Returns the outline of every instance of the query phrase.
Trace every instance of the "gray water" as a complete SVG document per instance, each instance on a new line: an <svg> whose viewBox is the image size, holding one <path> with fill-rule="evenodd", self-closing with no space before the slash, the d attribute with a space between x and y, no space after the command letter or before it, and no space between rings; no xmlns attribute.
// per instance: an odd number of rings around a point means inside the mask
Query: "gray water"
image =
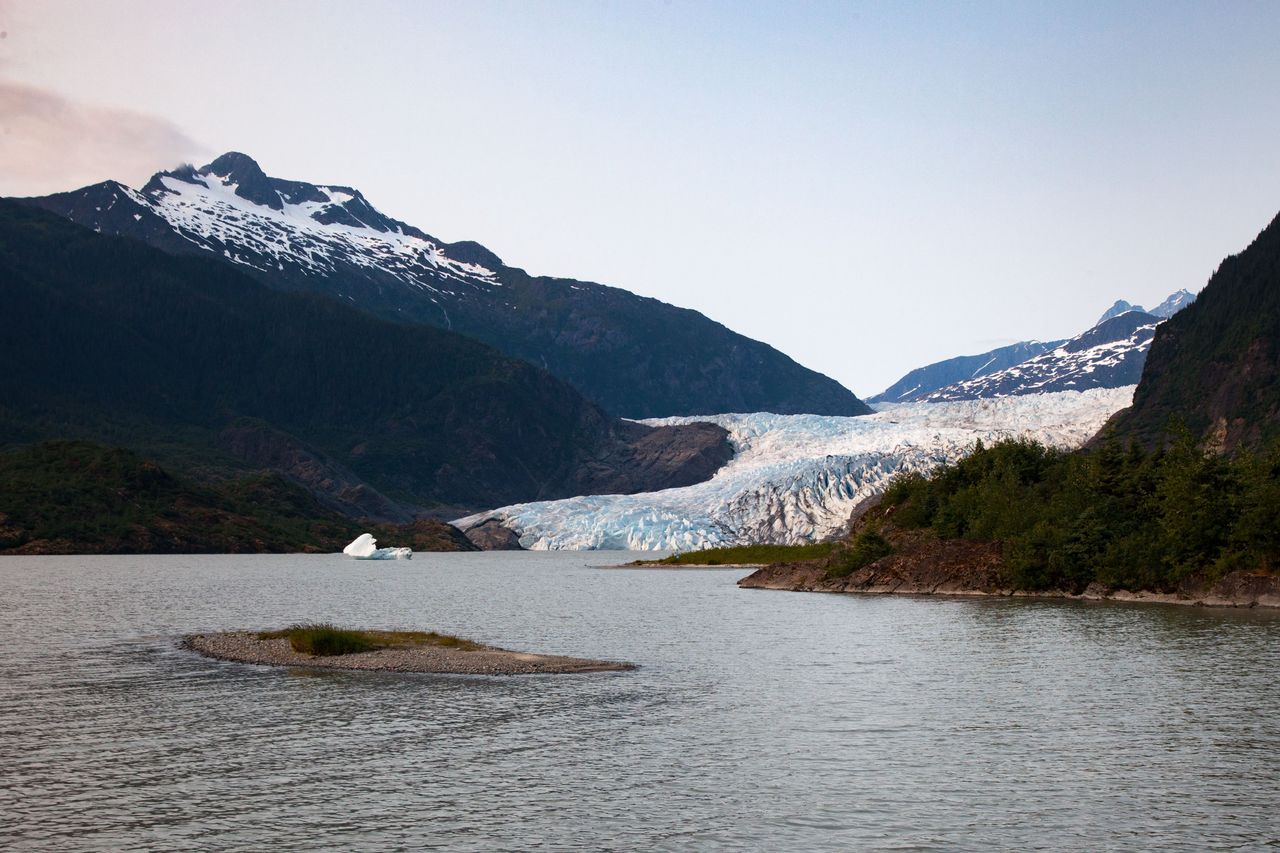
<svg viewBox="0 0 1280 853"><path fill-rule="evenodd" d="M961 850L1258 849L1280 847L1280 615L1158 606L816 595L736 589L742 571L620 571L590 565L621 561L618 553L420 555L412 562L360 563L333 556L0 558L0 847L21 850ZM491 678L286 670L207 660L176 647L183 632L274 627L301 620L330 620L355 626L436 629L515 649L627 660L642 666L632 673Z"/></svg>

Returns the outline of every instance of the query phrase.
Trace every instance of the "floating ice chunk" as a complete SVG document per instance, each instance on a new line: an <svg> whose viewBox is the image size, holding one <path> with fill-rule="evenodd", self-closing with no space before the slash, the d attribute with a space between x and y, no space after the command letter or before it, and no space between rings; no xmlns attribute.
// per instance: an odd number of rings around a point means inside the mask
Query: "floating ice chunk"
<svg viewBox="0 0 1280 853"><path fill-rule="evenodd" d="M376 550L376 539L370 534L366 533L361 535L343 549L343 553L349 556L360 558L369 558Z"/></svg>
<svg viewBox="0 0 1280 853"><path fill-rule="evenodd" d="M364 533L344 548L343 553L357 559L375 560L396 559L412 559L412 549L405 547L389 547L380 549L376 547L376 539L370 534Z"/></svg>

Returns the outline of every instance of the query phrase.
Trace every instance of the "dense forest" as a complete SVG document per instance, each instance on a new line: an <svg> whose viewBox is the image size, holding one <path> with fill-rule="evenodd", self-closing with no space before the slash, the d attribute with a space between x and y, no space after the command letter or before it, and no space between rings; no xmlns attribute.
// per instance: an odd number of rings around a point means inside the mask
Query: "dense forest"
<svg viewBox="0 0 1280 853"><path fill-rule="evenodd" d="M1211 453L1184 427L1154 450L1110 435L1089 452L1064 453L1027 440L1006 440L985 448L980 443L973 454L928 476L913 474L898 477L885 492L879 512L870 518L854 541L852 550L878 551L882 524L902 529L930 529L940 538L1000 542L1011 588L1080 591L1095 581L1111 588L1170 590L1192 575L1209 583L1234 569L1275 573L1280 567L1280 440L1259 452L1242 451L1233 458Z"/></svg>
<svg viewBox="0 0 1280 853"><path fill-rule="evenodd" d="M257 473L212 485L194 484L128 451L87 442L57 441L0 452L0 553L236 553L337 551L363 531L415 550L475 550L460 532L441 521L421 520L405 525L368 525L351 520L320 505L308 492L273 473Z"/></svg>

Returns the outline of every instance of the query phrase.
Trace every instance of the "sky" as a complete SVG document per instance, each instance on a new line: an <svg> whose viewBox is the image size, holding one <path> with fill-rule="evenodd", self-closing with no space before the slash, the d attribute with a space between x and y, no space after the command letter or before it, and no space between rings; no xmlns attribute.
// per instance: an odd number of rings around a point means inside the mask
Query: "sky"
<svg viewBox="0 0 1280 853"><path fill-rule="evenodd" d="M1179 287L1198 291L1224 257L1242 250L1280 209L1280 2L776 2L350 2L0 2L0 195L37 195L113 178L138 187L155 171L239 149L276 177L356 186L378 209L447 241L475 239L530 273L594 280L696 309L869 397L919 365L1020 340L1064 338L1086 329L1117 298L1152 307Z"/></svg>

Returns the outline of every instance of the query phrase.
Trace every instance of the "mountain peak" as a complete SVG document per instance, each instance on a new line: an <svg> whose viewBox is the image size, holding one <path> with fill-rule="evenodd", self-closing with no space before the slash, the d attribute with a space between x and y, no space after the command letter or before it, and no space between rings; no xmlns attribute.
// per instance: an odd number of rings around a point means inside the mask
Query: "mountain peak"
<svg viewBox="0 0 1280 853"><path fill-rule="evenodd" d="M223 154L198 171L200 176L220 178L224 185L234 186L237 195L256 204L264 205L276 210L283 210L283 202L271 178L266 175L256 161L241 152L232 151Z"/></svg>
<svg viewBox="0 0 1280 853"><path fill-rule="evenodd" d="M1143 312L1144 308L1141 305L1130 303L1124 300L1117 300L1111 307L1104 312L1094 325L1096 326L1108 320L1127 312L1134 311Z"/></svg>
<svg viewBox="0 0 1280 853"><path fill-rule="evenodd" d="M1166 319L1172 316L1195 300L1196 296L1186 289L1180 289L1168 297L1159 305L1148 313Z"/></svg>
<svg viewBox="0 0 1280 853"><path fill-rule="evenodd" d="M203 174L214 174L220 177L254 180L267 177L257 162L251 157L243 153L235 151L230 151L221 155L199 170Z"/></svg>

